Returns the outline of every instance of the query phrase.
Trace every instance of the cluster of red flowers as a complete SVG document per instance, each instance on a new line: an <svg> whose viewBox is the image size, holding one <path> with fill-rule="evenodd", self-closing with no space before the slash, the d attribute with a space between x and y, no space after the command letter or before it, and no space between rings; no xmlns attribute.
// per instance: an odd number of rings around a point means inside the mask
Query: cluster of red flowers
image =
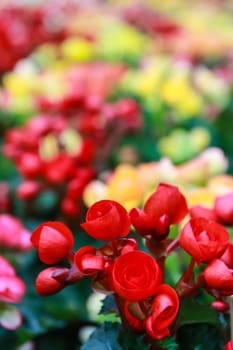
<svg viewBox="0 0 233 350"><path fill-rule="evenodd" d="M52 41L62 41L67 35L61 23L57 26L53 26L49 25L48 20L50 14L48 8L31 8L9 5L0 10L0 35L1 39L0 44L0 74L13 68L17 61L31 53L35 47L45 42Z"/></svg>
<svg viewBox="0 0 233 350"><path fill-rule="evenodd" d="M159 340L175 332L175 323L183 298L196 294L201 287L214 297L212 305L218 311L226 311L227 307L226 296L233 293L232 264L232 247L229 234L225 227L212 219L201 217L195 217L188 219L189 210L185 198L176 186L160 183L156 191L147 199L143 209L135 208L127 212L125 208L117 202L110 200L102 200L92 205L87 212L85 222L80 225L93 239L109 242L98 248L91 246L83 246L75 252L71 252L74 246L74 236L67 226L60 222L45 222L35 229L31 237L33 244L38 250L40 260L46 264L53 265L45 269L37 276L36 287L38 293L43 296L51 295L86 276L92 276L92 288L96 291L113 294L115 299L122 322L138 332L145 333L150 338ZM165 261L170 254L182 249L191 256L190 264L175 286L165 283L166 277ZM177 238L171 240L168 236L171 225L181 224L187 219ZM138 234L144 239L146 248L139 250L137 238L127 237L131 231L134 236ZM70 267L55 264L61 263L64 259L68 260ZM203 269L198 269L201 264L205 264ZM194 271L195 264L198 271ZM224 201L224 197L218 200Z"/></svg>
<svg viewBox="0 0 233 350"><path fill-rule="evenodd" d="M82 194L87 183L95 177L97 172L105 166L112 152L126 133L133 132L141 128L141 116L139 106L133 99L123 98L115 102L107 102L106 97L108 91L91 94L89 86L90 75L95 82L95 78L90 74L94 71L89 66L90 70L86 68L82 78L80 71L76 73L79 83L86 81L86 85L80 87L76 86L73 90L62 98L55 101L47 99L40 99L40 105L41 113L28 121L23 127L9 129L5 134L5 141L3 147L4 154L13 161L23 180L17 190L17 196L23 200L31 200L43 192L50 190L56 193L62 214L68 217L77 217L80 213L82 206ZM102 68L105 78L114 77L121 75L122 67L106 67L103 64ZM100 81L100 71L96 79Z"/></svg>

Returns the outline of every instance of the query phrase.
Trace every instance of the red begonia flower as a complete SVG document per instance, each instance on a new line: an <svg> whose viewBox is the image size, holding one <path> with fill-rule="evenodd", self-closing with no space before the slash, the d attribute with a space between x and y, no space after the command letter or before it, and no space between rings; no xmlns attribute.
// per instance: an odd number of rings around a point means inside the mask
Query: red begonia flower
<svg viewBox="0 0 233 350"><path fill-rule="evenodd" d="M214 205L215 214L216 214L218 221L225 225L233 225L233 192L227 194L216 198Z"/></svg>
<svg viewBox="0 0 233 350"><path fill-rule="evenodd" d="M204 277L205 281L209 287L217 289L225 295L229 295L233 294L233 269L229 268L224 262L219 259L215 259L206 267L203 273L204 273Z"/></svg>
<svg viewBox="0 0 233 350"><path fill-rule="evenodd" d="M146 253L141 251L132 251L127 253L126 253L117 258L113 266L111 278L112 285L114 291L122 297L130 301L138 301L150 297L154 295L159 284L160 284L162 275L159 267L155 259Z"/></svg>
<svg viewBox="0 0 233 350"><path fill-rule="evenodd" d="M41 261L47 264L53 264L58 262L66 258L70 252L73 247L74 243L74 239L72 233L67 226L60 222L56 221L50 221L41 224L32 232L31 240L34 246L38 249L39 257Z"/></svg>
<svg viewBox="0 0 233 350"><path fill-rule="evenodd" d="M176 292L173 288L165 284L159 286L152 304L152 311L151 315L147 318L145 322L146 332L152 337L158 340L170 335L169 327L173 322L178 314L180 302L179 303L179 298Z"/></svg>
<svg viewBox="0 0 233 350"><path fill-rule="evenodd" d="M55 267L49 267L49 268L42 270L37 276L35 285L37 293L42 296L49 296L54 294L62 290L66 285L66 284L59 281L53 277L53 273L55 272L57 268ZM69 271L68 267L67 269L67 273Z"/></svg>
<svg viewBox="0 0 233 350"><path fill-rule="evenodd" d="M219 224L214 221L203 218L191 218L185 225L182 230L180 234L179 242L183 249L189 253L198 263L204 262L208 262L213 259L218 258L222 255L227 248L229 244L230 237L228 232L223 226Z"/></svg>
<svg viewBox="0 0 233 350"><path fill-rule="evenodd" d="M81 248L75 253L74 261L79 271L84 275L92 275L96 274L96 272L104 270L105 261L103 257L96 254L96 249L91 246L85 246Z"/></svg>
<svg viewBox="0 0 233 350"><path fill-rule="evenodd" d="M110 200L102 200L97 202L90 207L87 212L86 218L86 222L81 224L82 228L91 236L96 239L105 241L112 240L118 237L122 237L126 236L129 232L130 228L130 222L128 214L126 210L122 205L117 202Z"/></svg>
<svg viewBox="0 0 233 350"><path fill-rule="evenodd" d="M165 238L169 232L169 228L171 224L177 224L187 215L188 211L187 203L185 197L180 193L179 189L175 186L170 185L161 183L158 187L156 192L153 193L147 200L144 206L144 211L137 208L132 209L129 214L133 225L138 232L143 235L152 235L156 239L160 240Z"/></svg>
<svg viewBox="0 0 233 350"><path fill-rule="evenodd" d="M230 341L226 343L224 350L233 350L233 341Z"/></svg>

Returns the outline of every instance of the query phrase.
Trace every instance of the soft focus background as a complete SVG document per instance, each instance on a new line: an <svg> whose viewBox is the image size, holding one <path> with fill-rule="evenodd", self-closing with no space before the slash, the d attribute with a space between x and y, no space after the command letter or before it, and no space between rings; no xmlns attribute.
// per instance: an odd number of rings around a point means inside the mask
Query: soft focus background
<svg viewBox="0 0 233 350"><path fill-rule="evenodd" d="M34 287L37 274L44 267L30 243L30 232L39 224L48 220L60 220L68 225L74 233L77 248L85 244L96 244L79 229L88 207L97 200L107 198L117 200L128 209L143 205L147 197L161 181L177 185L187 197L189 205L201 204L211 208L216 196L233 191L233 132L233 1L225 0L108 1L22 0L8 1L2 0L0 6L0 129L1 145L0 168L0 253L15 270L15 274L26 285L20 289L18 301L6 297L1 290L1 279L6 277L5 264L0 265L0 349L45 350L53 347L59 350L68 349L88 349L84 345L90 332L105 320L114 321L113 315L98 316L101 296L92 292L88 279L67 288L56 295L44 298L37 295ZM207 313L206 320L195 319L197 330L201 321L205 322L197 332L202 340L196 339L189 327L180 334L180 349L186 349L192 333L194 350L208 348L210 335L213 342L212 349L219 350L223 343L221 334L211 327L211 316ZM172 260L169 264L171 284L179 275L179 268Z"/></svg>

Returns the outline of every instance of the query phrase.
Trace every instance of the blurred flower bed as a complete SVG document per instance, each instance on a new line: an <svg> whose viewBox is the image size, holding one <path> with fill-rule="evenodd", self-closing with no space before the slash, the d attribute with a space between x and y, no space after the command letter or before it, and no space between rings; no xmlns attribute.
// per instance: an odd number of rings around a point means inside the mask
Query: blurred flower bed
<svg viewBox="0 0 233 350"><path fill-rule="evenodd" d="M102 252L110 247L100 248L92 235L88 236L81 225L94 202L105 200L115 201L129 212L135 208L145 208L149 197L165 183L175 186L186 199L191 217L202 216L213 219L218 211L218 202L225 201L232 218L233 168L232 120L233 116L233 53L232 20L233 10L231 1L168 1L163 4L148 0L138 4L128 1L57 1L42 2L38 5L21 5L11 2L0 6L0 125L1 129L0 190L0 346L8 350L39 350L56 346L58 350L66 348L69 341L69 349L105 349L108 337L115 339L114 327L119 318L111 312L112 300L92 292L99 289L90 286L90 277L81 280L63 289L56 284L52 293L41 292L45 295L54 294L46 298L39 296L35 285L38 274L48 262L37 257L39 231L34 231L44 222L62 221L74 234L74 243L65 229L69 244L79 250L83 246L93 246ZM193 305L187 303L187 309L202 306L195 315L185 316L175 337L153 344L143 343L139 335L137 350L152 349L223 349L230 338L230 314L228 308L211 307L215 294L201 292L192 299ZM171 285L187 265L187 256L178 254L167 262ZM122 350L133 346L134 335L128 334L122 344ZM183 219L169 223L178 225L170 228L172 239L178 231ZM60 284L67 272L66 265L57 278ZM226 221L217 219L232 231L232 219ZM94 328L98 335L88 342L87 337ZM149 249L143 236L139 243L143 250ZM50 288L50 274L42 282ZM110 347L118 350L119 346L113 341ZM102 304L102 315L95 312ZM121 251L124 247L119 245L117 249ZM130 233L134 239L135 230ZM232 349L228 343L226 350ZM82 258L81 252L77 260Z"/></svg>

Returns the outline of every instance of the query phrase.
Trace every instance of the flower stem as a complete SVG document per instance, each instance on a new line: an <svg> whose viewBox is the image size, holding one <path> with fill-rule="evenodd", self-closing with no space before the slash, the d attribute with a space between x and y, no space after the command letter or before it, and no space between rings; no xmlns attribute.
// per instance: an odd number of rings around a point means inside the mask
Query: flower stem
<svg viewBox="0 0 233 350"><path fill-rule="evenodd" d="M177 238L173 240L167 247L165 251L166 253L166 255L168 255L179 246L179 238Z"/></svg>
<svg viewBox="0 0 233 350"><path fill-rule="evenodd" d="M111 240L110 243L110 245L112 249L114 256L117 257L119 256L119 254L116 243L115 244L115 240Z"/></svg>
<svg viewBox="0 0 233 350"><path fill-rule="evenodd" d="M189 264L189 265L183 276L183 282L188 283L192 277L193 273L194 265L195 265L195 261L192 257Z"/></svg>

